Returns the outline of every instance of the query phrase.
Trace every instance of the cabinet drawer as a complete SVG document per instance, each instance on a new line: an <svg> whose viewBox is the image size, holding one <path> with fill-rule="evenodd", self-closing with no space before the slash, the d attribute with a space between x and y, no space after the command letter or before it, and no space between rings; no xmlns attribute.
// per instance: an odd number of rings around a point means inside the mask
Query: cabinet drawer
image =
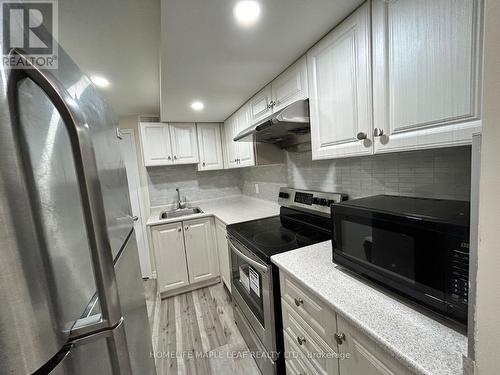
<svg viewBox="0 0 500 375"><path fill-rule="evenodd" d="M284 341L285 351L287 355L285 362L287 375L321 375L315 369L310 367L311 366L303 362L307 358L304 358L300 350L295 343L293 338L292 338L286 333L284 333Z"/></svg>
<svg viewBox="0 0 500 375"><path fill-rule="evenodd" d="M337 327L334 313L328 306L318 299L310 296L313 294L298 286L297 282L287 274L280 272L281 295L284 300L292 307L293 311L297 312L322 339L331 347L336 347L334 336Z"/></svg>
<svg viewBox="0 0 500 375"><path fill-rule="evenodd" d="M338 375L338 367L337 352L330 347L298 314L294 312L292 307L288 303L283 301L282 303L283 325L284 332L290 336L295 341L299 348L303 352L304 360L320 374L327 375Z"/></svg>

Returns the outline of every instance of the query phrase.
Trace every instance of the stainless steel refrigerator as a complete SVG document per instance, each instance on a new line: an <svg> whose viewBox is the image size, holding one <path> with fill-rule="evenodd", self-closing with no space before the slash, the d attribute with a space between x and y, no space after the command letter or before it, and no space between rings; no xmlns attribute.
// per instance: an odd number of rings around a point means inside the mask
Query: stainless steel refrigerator
<svg viewBox="0 0 500 375"><path fill-rule="evenodd" d="M97 92L91 82L60 47L57 70L36 69L22 51L12 51L12 55L27 64L24 69L0 68L0 370L0 374L151 375L156 373L152 351L151 337L139 264L124 163L120 153L117 117Z"/></svg>

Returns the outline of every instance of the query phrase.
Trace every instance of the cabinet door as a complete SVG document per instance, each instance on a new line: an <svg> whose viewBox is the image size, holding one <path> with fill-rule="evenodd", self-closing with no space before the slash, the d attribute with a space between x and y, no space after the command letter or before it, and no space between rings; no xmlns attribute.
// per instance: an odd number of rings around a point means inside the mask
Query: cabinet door
<svg viewBox="0 0 500 375"><path fill-rule="evenodd" d="M184 228L184 234L186 249L186 255L188 266L189 279L191 284L214 278L219 275L218 261L218 257L216 253L213 222L213 218L203 218L183 222Z"/></svg>
<svg viewBox="0 0 500 375"><path fill-rule="evenodd" d="M371 140L372 126L370 41L370 4L367 2L332 31L307 53L310 104L312 159L324 159L371 154L373 149Z"/></svg>
<svg viewBox="0 0 500 375"><path fill-rule="evenodd" d="M202 171L205 170L209 170L224 169L221 134L221 124L217 123L205 123L203 124L197 124L197 131L199 152L200 160L198 166L198 170Z"/></svg>
<svg viewBox="0 0 500 375"><path fill-rule="evenodd" d="M381 347L359 332L346 322L341 316L337 316L339 333L343 333L345 336L343 343L339 345L339 349L346 358L339 360L340 374L345 375L409 375L412 373L389 354L382 351Z"/></svg>
<svg viewBox="0 0 500 375"><path fill-rule="evenodd" d="M231 117L227 119L224 123L224 135L225 157L225 168L238 168L238 144L233 139L236 133L236 116L232 115Z"/></svg>
<svg viewBox="0 0 500 375"><path fill-rule="evenodd" d="M237 142L238 150L238 167L255 166L254 142L246 142L240 141ZM238 133L244 130L250 126L248 118L249 118L249 108L246 104L236 113L237 129Z"/></svg>
<svg viewBox="0 0 500 375"><path fill-rule="evenodd" d="M220 221L221 220L216 220L215 224L216 228L217 248L219 262L219 266L221 278L222 282L226 285L227 289L231 292L231 277L230 273L231 268L230 264L229 251L227 239L227 233L225 224Z"/></svg>
<svg viewBox="0 0 500 375"><path fill-rule="evenodd" d="M479 1L432 0L412 1L394 1L374 0L373 5L373 70L374 126L378 133L382 130L384 135L374 138L375 152L384 152L470 144L472 132L479 130L479 74L480 60L479 24Z"/></svg>
<svg viewBox="0 0 500 375"><path fill-rule="evenodd" d="M174 164L191 164L198 163L199 159L198 154L198 149L196 127L194 123L174 123L170 125L170 131Z"/></svg>
<svg viewBox="0 0 500 375"><path fill-rule="evenodd" d="M154 166L169 165L173 163L170 136L168 125L163 123L140 123L140 127L145 166Z"/></svg>
<svg viewBox="0 0 500 375"><path fill-rule="evenodd" d="M152 227L152 235L156 259L156 266L158 281L158 287L160 292L165 292L170 290L188 285L189 281L186 260L182 223L175 223Z"/></svg>
<svg viewBox="0 0 500 375"><path fill-rule="evenodd" d="M271 85L268 85L258 93L253 97L252 97L248 103L249 109L249 125L255 124L259 121L268 116L272 114L272 108L270 104L272 100L271 89Z"/></svg>
<svg viewBox="0 0 500 375"><path fill-rule="evenodd" d="M308 98L307 68L306 61L306 56L303 56L275 79L272 83L272 93L273 111L277 111L285 107L295 101Z"/></svg>

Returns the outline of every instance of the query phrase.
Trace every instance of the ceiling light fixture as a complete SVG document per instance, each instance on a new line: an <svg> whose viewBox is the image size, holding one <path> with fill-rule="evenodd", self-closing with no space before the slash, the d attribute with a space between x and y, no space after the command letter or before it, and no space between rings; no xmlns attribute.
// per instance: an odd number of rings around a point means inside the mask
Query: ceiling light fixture
<svg viewBox="0 0 500 375"><path fill-rule="evenodd" d="M98 75L95 75L91 76L91 81L97 86L101 88L106 88L106 87L110 86L110 84L109 80L104 77Z"/></svg>
<svg viewBox="0 0 500 375"><path fill-rule="evenodd" d="M200 101L196 101L191 104L191 108L196 111L200 111L200 110L204 109L204 104Z"/></svg>
<svg viewBox="0 0 500 375"><path fill-rule="evenodd" d="M259 2L254 0L241 0L236 3L233 9L233 13L238 23L242 26L247 27L251 26L256 23L260 16L261 8Z"/></svg>

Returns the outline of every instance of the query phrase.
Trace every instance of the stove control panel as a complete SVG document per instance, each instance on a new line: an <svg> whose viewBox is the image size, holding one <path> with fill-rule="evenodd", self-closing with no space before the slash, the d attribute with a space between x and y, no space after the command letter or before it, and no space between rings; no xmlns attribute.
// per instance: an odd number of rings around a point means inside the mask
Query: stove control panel
<svg viewBox="0 0 500 375"><path fill-rule="evenodd" d="M312 191L281 187L278 196L278 202L281 206L312 212L326 216L330 216L330 206L334 203L347 200L347 195L340 193L333 193Z"/></svg>

